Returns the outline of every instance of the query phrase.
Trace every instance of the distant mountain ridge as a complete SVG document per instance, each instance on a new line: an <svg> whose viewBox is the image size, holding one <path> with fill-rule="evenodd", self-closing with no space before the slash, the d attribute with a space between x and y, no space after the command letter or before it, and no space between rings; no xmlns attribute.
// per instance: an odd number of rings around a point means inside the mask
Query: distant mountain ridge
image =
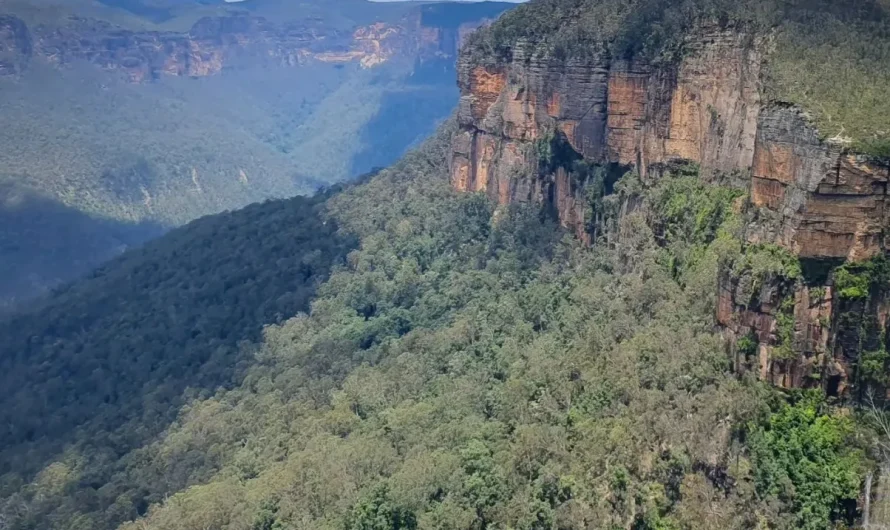
<svg viewBox="0 0 890 530"><path fill-rule="evenodd" d="M407 58L422 61L434 59L455 59L460 44L471 31L496 17L506 7L501 3L486 3L470 5L423 5L398 14L393 20L379 19L349 28L338 27L319 17L277 21L245 11L234 11L224 15L200 17L187 31L134 31L102 20L73 16L65 24L29 26L14 14L0 16L0 33L5 59L0 65L0 75L20 74L35 56L57 66L83 60L109 70L122 71L131 81L140 82L155 79L162 75L201 77L220 73L224 69L234 68L239 61L259 62L276 66L299 66L315 61L335 64L354 63L369 68L394 60Z"/></svg>

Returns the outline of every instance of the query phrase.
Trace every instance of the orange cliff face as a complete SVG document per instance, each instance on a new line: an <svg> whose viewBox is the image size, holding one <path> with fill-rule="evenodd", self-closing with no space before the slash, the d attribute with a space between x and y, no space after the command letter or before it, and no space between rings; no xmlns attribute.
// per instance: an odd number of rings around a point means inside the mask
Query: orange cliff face
<svg viewBox="0 0 890 530"><path fill-rule="evenodd" d="M0 15L0 76L19 75L30 59L34 57L62 66L75 61L87 61L105 69L123 72L132 82L145 82L163 75L200 77L214 75L246 58L252 62L282 66L299 66L315 61L333 63L355 63L364 68L373 68L399 57L413 59L429 55L456 57L456 47L443 54L442 32L437 28L424 26L418 14L391 22L377 22L344 32L327 27L319 20L311 19L277 25L261 17L238 15L202 18L186 33L162 32L137 32L120 29L103 21L74 17L61 26L28 28L22 20L10 15ZM463 23L461 30L464 35L486 21L480 20Z"/></svg>
<svg viewBox="0 0 890 530"><path fill-rule="evenodd" d="M862 261L890 249L887 191L889 164L861 158L823 141L797 108L764 102L760 80L763 58L760 45L739 34L710 28L691 43L680 64L654 66L641 61L620 61L603 56L582 60L542 59L521 45L514 48L511 62L488 66L474 64L466 54L458 63L461 97L450 165L452 184L457 190L484 192L499 203L524 202L546 203L562 224L589 242L591 233L582 183L568 177L565 166L541 171L536 144L558 136L582 159L599 164L637 169L645 183L657 179L667 164L684 161L699 164L705 177L727 175L750 190L750 207L758 213L745 232L750 243L776 243L804 260ZM758 339L757 369L761 376L783 386L833 385L842 391L855 359L842 351L835 321L839 313L829 284L820 288L802 287L793 293L795 324L792 361L773 359L780 294L775 286L765 286L759 307L749 307L729 278L721 279L718 319L733 341L753 333ZM888 328L886 303L880 301L867 310L880 315L881 329ZM828 370L824 381L814 376L820 370Z"/></svg>
<svg viewBox="0 0 890 530"><path fill-rule="evenodd" d="M751 231L752 241L778 243L800 256L865 259L888 247L883 235L888 169L823 142L795 108L763 105L759 78L762 58L757 46L745 45L744 36L715 30L697 40L679 65L656 68L641 62L612 61L604 57L583 61L558 61L529 57L525 49L516 49L511 63L490 67L474 65L465 57L459 63L459 83L462 93L459 111L460 134L455 138L451 169L454 186L460 190L486 191L497 200L527 200L536 183L522 185L516 175L537 173L531 146L544 135L558 133L587 161L635 166L644 179L656 178L662 166L675 160L699 163L706 174L738 174L750 180L752 203L777 220L774 224ZM553 179L532 179L541 182L554 183Z"/></svg>
<svg viewBox="0 0 890 530"><path fill-rule="evenodd" d="M550 196L550 192L539 188L544 181L519 183L516 174L534 174L536 161L531 146L545 135L560 134L578 154L590 161L637 166L645 179L667 161L682 159L695 161L714 170L731 171L752 164L760 99L758 89L759 55L741 46L740 38L727 34L715 34L694 48L682 65L671 69L655 68L641 62L614 61L604 56L585 60L551 61L532 56L522 47L514 51L512 63L494 68L472 65L465 58L459 66L459 82L462 92L459 114L461 132L455 143L452 171L456 187L476 190L485 189L502 200L531 200L531 195ZM579 213L556 208L563 223L581 233L584 227L571 226ZM579 191L564 189L557 194L562 205L574 204L561 194ZM556 186L560 178L545 179L547 186Z"/></svg>
<svg viewBox="0 0 890 530"><path fill-rule="evenodd" d="M406 29L401 26L394 26L379 22L368 26L358 28L353 32L351 45L348 49L336 51L324 51L316 54L306 49L306 57L326 62L342 63L355 61L365 68L371 68L386 62L399 53L408 52L404 47L406 39Z"/></svg>

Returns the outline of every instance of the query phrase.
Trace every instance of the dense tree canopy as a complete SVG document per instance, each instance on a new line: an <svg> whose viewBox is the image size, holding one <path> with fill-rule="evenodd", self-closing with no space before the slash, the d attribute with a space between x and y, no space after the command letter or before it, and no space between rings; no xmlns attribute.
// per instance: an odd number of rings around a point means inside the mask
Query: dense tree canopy
<svg viewBox="0 0 890 530"><path fill-rule="evenodd" d="M97 487L107 480L118 458L163 430L187 400L206 397L237 382L252 353L247 343L260 339L262 328L308 308L308 302L333 265L343 260L352 240L339 237L336 224L319 216L325 195L313 199L299 198L254 205L238 212L203 218L108 263L83 281L64 288L36 306L0 322L0 393L2 424L0 431L0 474L7 473L0 487L4 495L23 477L30 477L63 451L77 450L88 456L83 482L71 492ZM105 501L75 496L71 500L90 510Z"/></svg>
<svg viewBox="0 0 890 530"><path fill-rule="evenodd" d="M595 248L584 248L534 207L495 208L483 196L454 194L444 175L449 129L423 147L364 183L316 200L270 203L189 227L105 268L89 282L60 294L45 309L6 325L3 334L25 343L4 353L4 369L12 388L3 395L7 472L0 482L3 521L12 529L40 528L213 529L758 528L822 527L850 517L864 454L856 448L853 425L821 401L786 403L760 384L734 375L713 321L717 268L745 260L731 190L705 185L686 169L647 190L630 172L608 199L643 205L603 222L613 231ZM346 248L337 233L359 238L359 245L319 288L308 312L296 313L315 281ZM258 341L235 352L231 319L248 318L237 337ZM227 265L233 260L253 250L255 267ZM40 468L14 464L25 454L39 454ZM256 336L254 324L274 321L276 313L285 318ZM272 274L253 297L252 278ZM272 285L296 276L296 286L282 290ZM186 295L207 303L187 311ZM67 445L50 442L65 432ZM147 259L164 248L163 261ZM839 476L817 470L846 470Z"/></svg>

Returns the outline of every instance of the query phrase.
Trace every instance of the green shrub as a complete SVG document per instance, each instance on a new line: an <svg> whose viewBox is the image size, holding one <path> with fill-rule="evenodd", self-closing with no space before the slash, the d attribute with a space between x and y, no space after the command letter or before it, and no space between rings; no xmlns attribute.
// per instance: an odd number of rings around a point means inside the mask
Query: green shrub
<svg viewBox="0 0 890 530"><path fill-rule="evenodd" d="M863 452L851 444L854 426L850 417L831 412L826 406L820 392L811 392L802 395L799 400L791 404L779 403L763 423L749 425L749 444L754 470L755 486L760 495L786 502L791 507L790 514L794 522L794 527L806 530L821 530L832 527L844 517L843 503L855 502L859 495L860 474L865 458Z"/></svg>
<svg viewBox="0 0 890 530"><path fill-rule="evenodd" d="M388 488L384 485L376 487L367 498L363 499L355 505L344 526L344 530L413 530L417 528L417 522L414 514L393 504L388 494Z"/></svg>
<svg viewBox="0 0 890 530"><path fill-rule="evenodd" d="M747 334L739 339L736 346L738 353L746 357L756 355L759 343L755 334L752 332Z"/></svg>
<svg viewBox="0 0 890 530"><path fill-rule="evenodd" d="M890 356L886 350L882 349L881 350L869 352L863 352L860 357L858 365L859 375L868 382L884 385L888 383L887 363Z"/></svg>
<svg viewBox="0 0 890 530"><path fill-rule="evenodd" d="M741 295L751 302L755 301L763 286L777 281L780 288L788 289L803 277L800 262L797 257L787 250L774 244L760 244L758 245L747 245L739 257L733 262L731 273L743 287Z"/></svg>
<svg viewBox="0 0 890 530"><path fill-rule="evenodd" d="M651 222L656 228L657 234L666 249L665 260L669 268L679 275L701 260L707 247L717 238L721 229L735 217L732 207L732 202L743 193L739 190L705 183L698 175L698 167L694 165L675 167L670 175L660 180L648 194L651 209Z"/></svg>
<svg viewBox="0 0 890 530"><path fill-rule="evenodd" d="M674 178L663 179L654 191L654 204L657 218L663 223L665 239L669 241L681 239L700 244L707 244L715 239L718 228L731 213L732 201L743 193L739 190L718 186L704 184L698 175L697 169L693 169L693 174L687 174Z"/></svg>
<svg viewBox="0 0 890 530"><path fill-rule="evenodd" d="M866 300L873 289L886 289L890 280L890 261L882 254L865 262L857 263L848 263L836 269L833 276L834 286L840 298L847 300Z"/></svg>
<svg viewBox="0 0 890 530"><path fill-rule="evenodd" d="M868 276L864 274L856 274L845 268L841 268L836 271L834 279L838 294L841 298L851 300L862 300L867 298L869 293L869 286L870 282Z"/></svg>
<svg viewBox="0 0 890 530"><path fill-rule="evenodd" d="M794 298L790 296L783 300L776 315L776 328L777 342L772 353L774 358L782 360L793 360L796 356L793 347L795 321L793 311Z"/></svg>

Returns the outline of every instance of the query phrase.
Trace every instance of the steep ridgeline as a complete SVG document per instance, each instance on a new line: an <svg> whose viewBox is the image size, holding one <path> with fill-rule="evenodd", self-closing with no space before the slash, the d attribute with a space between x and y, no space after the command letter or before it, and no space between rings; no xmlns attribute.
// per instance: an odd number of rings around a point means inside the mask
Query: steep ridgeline
<svg viewBox="0 0 890 530"><path fill-rule="evenodd" d="M847 10L839 3L742 2L739 6L704 1L695 14L659 9L656 2L639 1L630 15L608 2L541 2L515 10L478 36L459 61L460 129L454 140L450 171L454 189L484 192L500 204L534 202L545 204L561 222L590 244L599 232L596 199L624 172L632 169L650 186L679 164L700 166L704 178L744 189L747 199L740 206L745 221L744 238L752 249L769 249L772 256L784 264L757 281L729 265L720 279L718 318L733 346L740 367L756 368L762 377L785 387L823 387L831 394L845 393L852 385L863 391L866 379L882 384L887 360L885 345L890 308L883 257L888 250L887 187L890 163L888 154L886 60L889 51L886 9L868 1ZM551 13L552 22L531 22L542 8ZM821 66L813 60L825 47L833 47ZM873 40L867 45L850 44L843 36ZM612 28L605 11L626 19ZM515 47L504 47L505 34L517 40ZM588 16L601 21L583 29ZM856 92L857 83L870 89Z"/></svg>

